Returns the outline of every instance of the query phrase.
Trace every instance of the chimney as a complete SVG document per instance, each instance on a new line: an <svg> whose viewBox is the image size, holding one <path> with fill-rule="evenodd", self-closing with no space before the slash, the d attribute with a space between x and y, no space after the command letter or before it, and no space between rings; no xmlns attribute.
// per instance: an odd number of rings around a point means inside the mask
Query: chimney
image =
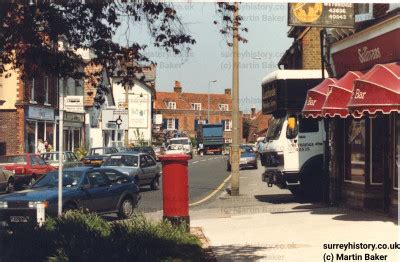
<svg viewBox="0 0 400 262"><path fill-rule="evenodd" d="M231 95L231 89L230 88L226 88L224 92L226 95Z"/></svg>
<svg viewBox="0 0 400 262"><path fill-rule="evenodd" d="M254 107L255 106L251 107L251 116L249 117L253 118L255 116L256 112L256 108Z"/></svg>
<svg viewBox="0 0 400 262"><path fill-rule="evenodd" d="M182 89L180 81L175 81L174 92L177 93L182 93Z"/></svg>

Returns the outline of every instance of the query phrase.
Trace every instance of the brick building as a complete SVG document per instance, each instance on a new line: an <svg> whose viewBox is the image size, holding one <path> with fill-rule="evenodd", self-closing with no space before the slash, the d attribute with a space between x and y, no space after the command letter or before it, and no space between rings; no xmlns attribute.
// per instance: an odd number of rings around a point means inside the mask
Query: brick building
<svg viewBox="0 0 400 262"><path fill-rule="evenodd" d="M51 145L56 141L56 133L55 110L58 106L57 78L49 76L43 73L30 79L21 79L19 72L15 71L7 79L4 75L0 77L0 120L2 124L0 128L0 155L27 152L36 152L37 144L38 139L48 140Z"/></svg>
<svg viewBox="0 0 400 262"><path fill-rule="evenodd" d="M261 110L257 112L255 107L251 108L251 112L246 119L243 116L244 120L248 123L248 132L247 137L244 137L248 143L253 143L257 141L257 138L265 136L268 129L268 125L270 120L272 117L271 115L267 115L263 114Z"/></svg>
<svg viewBox="0 0 400 262"><path fill-rule="evenodd" d="M208 93L184 93L180 81L175 81L174 92L156 92L156 99L154 105L154 112L156 116L155 120L154 131L155 134L164 133L168 131L177 131L185 133L190 137L195 137L199 124L204 123L222 123L224 126L224 133L225 143L230 144L232 141L232 102L231 89L225 89L224 94L210 94L210 112L209 110L210 119L208 119Z"/></svg>

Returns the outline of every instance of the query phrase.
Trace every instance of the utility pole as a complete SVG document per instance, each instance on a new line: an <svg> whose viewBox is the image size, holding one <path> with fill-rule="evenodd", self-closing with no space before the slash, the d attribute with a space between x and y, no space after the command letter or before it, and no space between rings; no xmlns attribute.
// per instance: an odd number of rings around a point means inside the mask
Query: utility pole
<svg viewBox="0 0 400 262"><path fill-rule="evenodd" d="M62 174L63 166L63 134L64 102L64 96L65 78L60 78L58 79L59 87L59 146L58 150L59 156L58 155L59 160L58 175L58 216L62 216L62 198L63 178Z"/></svg>
<svg viewBox="0 0 400 262"><path fill-rule="evenodd" d="M217 80L211 80L213 81L209 81L208 86L208 101L207 120L210 124L211 123L210 118L210 84L213 83L217 82Z"/></svg>
<svg viewBox="0 0 400 262"><path fill-rule="evenodd" d="M233 138L231 148L231 155L230 159L231 163L231 196L239 196L239 171L240 155L239 136L240 132L239 113L239 63L238 48L239 50L238 41L238 8L239 10L238 2L234 2L233 28L233 71L233 76L232 80L233 84L232 100L232 116L233 134Z"/></svg>

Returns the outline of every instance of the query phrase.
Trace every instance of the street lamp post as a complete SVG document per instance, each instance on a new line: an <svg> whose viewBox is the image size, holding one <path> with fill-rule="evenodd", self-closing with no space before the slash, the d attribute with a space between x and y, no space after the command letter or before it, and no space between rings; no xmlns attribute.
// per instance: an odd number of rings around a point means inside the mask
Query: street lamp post
<svg viewBox="0 0 400 262"><path fill-rule="evenodd" d="M59 149L59 154L58 159L59 157L58 176L58 216L62 216L62 191L63 183L62 179L63 159L63 125L64 119L63 121L64 113L64 92L65 80L64 78L60 79L61 78L58 79L59 85L59 146L58 151Z"/></svg>
<svg viewBox="0 0 400 262"><path fill-rule="evenodd" d="M233 84L232 89L232 114L233 136L231 148L231 159L230 157L231 165L231 196L239 196L239 165L240 161L239 140L239 130L240 126L239 121L239 72L238 37L238 2L234 2L233 28L233 65L232 69L233 76L232 80Z"/></svg>
<svg viewBox="0 0 400 262"><path fill-rule="evenodd" d="M208 101L207 120L208 121L210 122L210 84L213 83L217 82L217 80L211 80L210 82L209 80L208 87Z"/></svg>

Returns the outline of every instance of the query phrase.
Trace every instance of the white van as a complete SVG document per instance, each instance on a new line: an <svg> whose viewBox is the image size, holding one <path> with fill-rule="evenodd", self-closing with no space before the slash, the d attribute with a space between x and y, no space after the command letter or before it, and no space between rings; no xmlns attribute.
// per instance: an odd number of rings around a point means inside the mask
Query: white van
<svg viewBox="0 0 400 262"><path fill-rule="evenodd" d="M193 150L191 141L189 137L177 137L179 138L174 138L170 139L169 147L170 145L171 149L174 149L183 150L183 152L193 158Z"/></svg>

